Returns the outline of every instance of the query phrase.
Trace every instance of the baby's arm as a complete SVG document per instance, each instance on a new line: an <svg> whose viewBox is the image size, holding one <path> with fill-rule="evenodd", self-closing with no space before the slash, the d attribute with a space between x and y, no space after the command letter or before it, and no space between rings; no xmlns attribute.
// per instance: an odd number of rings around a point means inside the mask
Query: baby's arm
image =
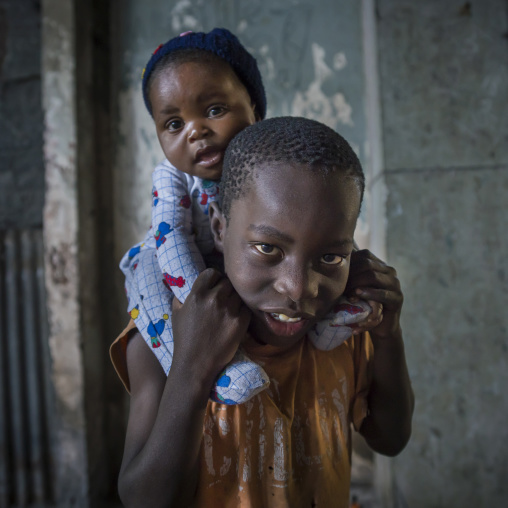
<svg viewBox="0 0 508 508"><path fill-rule="evenodd" d="M190 291L193 284L200 272L204 270L205 266L202 256L196 244L192 228L192 217L191 198L185 175L170 165L165 161L154 170L153 179L152 228L155 239L158 262L167 284L179 300L183 302Z"/></svg>
<svg viewBox="0 0 508 508"><path fill-rule="evenodd" d="M406 363L403 338L399 320L403 301L403 297L396 271L367 250L352 253L347 292L368 301L382 305L382 320L371 318L379 324L369 330L374 346L373 375L368 399L369 413L359 430L370 446L377 452L392 456L398 454L405 446L410 438L414 399Z"/></svg>
<svg viewBox="0 0 508 508"><path fill-rule="evenodd" d="M119 480L119 492L125 507L149 506L153 508L174 506L180 508L192 505L199 476L199 453L202 440L203 423L210 390L217 375L232 358L247 331L250 319L250 313L234 290L229 280L213 269L207 269L198 277L184 305L174 302L173 313L173 326L175 342L173 362L167 378L159 364L139 333L130 339L127 349L127 362L131 391L131 400L124 454Z"/></svg>

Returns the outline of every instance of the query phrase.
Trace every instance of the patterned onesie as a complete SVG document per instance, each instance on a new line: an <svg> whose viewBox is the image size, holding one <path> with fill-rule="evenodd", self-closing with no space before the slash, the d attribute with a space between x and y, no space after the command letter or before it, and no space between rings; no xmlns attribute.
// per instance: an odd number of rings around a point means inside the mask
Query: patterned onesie
<svg viewBox="0 0 508 508"><path fill-rule="evenodd" d="M128 299L128 312L134 320L139 331L156 356L167 375L171 366L173 350L173 337L171 325L171 307L173 295L184 302L200 272L206 268L204 258L214 254L214 244L210 229L208 214L209 203L219 199L219 182L200 179L177 170L169 161L165 160L154 169L153 178L152 226L143 241L130 249L121 260L120 267L125 276L125 287ZM268 386L269 380L262 368L239 351L220 375L210 396L215 401L230 404L242 403ZM308 334L317 349L328 350L335 348L351 335L351 328L345 325L361 321L369 314L370 308L364 301L353 305L344 301Z"/></svg>

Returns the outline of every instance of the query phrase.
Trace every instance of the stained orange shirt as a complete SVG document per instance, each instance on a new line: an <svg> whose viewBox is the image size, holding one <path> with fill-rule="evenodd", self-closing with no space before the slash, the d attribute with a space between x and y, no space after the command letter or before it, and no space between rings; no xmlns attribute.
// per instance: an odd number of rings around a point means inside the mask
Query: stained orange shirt
<svg viewBox="0 0 508 508"><path fill-rule="evenodd" d="M232 406L209 402L205 416L201 452L201 467L196 506L211 508L251 508L348 507L351 469L351 424L358 429L367 413L367 396L370 380L373 349L369 334L364 334L350 339L336 349L327 352L319 351L305 338L286 352L271 346L251 346L246 352L251 359L262 365L270 379L270 387L244 404ZM112 347L112 360L128 389L128 379L122 354L125 350L125 339L121 336Z"/></svg>

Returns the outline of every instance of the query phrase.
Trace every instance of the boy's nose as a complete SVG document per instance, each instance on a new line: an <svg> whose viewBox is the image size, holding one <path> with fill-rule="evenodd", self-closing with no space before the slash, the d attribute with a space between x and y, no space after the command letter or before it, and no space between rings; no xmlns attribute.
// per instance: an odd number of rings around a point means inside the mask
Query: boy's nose
<svg viewBox="0 0 508 508"><path fill-rule="evenodd" d="M319 276L312 268L292 267L281 267L281 271L274 284L275 290L279 293L290 298L292 301L297 303L305 300L317 298L319 290Z"/></svg>

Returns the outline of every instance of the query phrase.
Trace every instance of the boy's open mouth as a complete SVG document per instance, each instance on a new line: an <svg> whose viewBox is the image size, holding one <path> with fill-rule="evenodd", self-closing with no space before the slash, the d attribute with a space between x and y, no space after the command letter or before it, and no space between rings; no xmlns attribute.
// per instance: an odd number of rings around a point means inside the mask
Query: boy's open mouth
<svg viewBox="0 0 508 508"><path fill-rule="evenodd" d="M264 313L265 319L265 323L272 333L280 337L291 337L300 333L308 324L308 320L304 317L290 317L282 313L266 312Z"/></svg>

